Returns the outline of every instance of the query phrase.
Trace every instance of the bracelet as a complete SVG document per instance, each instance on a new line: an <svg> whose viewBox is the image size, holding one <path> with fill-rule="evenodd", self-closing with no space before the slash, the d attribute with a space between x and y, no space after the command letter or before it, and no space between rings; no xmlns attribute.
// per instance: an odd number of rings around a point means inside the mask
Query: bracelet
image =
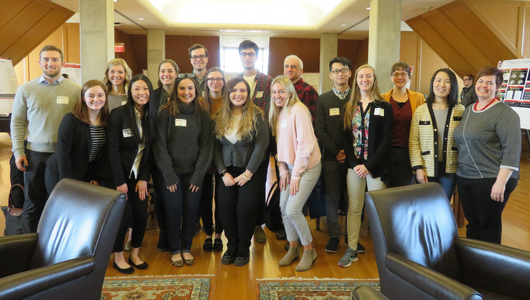
<svg viewBox="0 0 530 300"><path fill-rule="evenodd" d="M243 172L242 174L243 178L248 181L250 181L250 178L247 178Z"/></svg>

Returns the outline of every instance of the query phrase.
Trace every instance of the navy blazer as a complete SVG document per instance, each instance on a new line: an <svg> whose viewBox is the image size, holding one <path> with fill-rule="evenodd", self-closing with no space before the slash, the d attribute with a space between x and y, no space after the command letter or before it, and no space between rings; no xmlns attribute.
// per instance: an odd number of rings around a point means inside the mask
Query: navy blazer
<svg viewBox="0 0 530 300"><path fill-rule="evenodd" d="M116 187L124 184L129 176L138 152L138 148L139 144L132 135L124 133L125 130L130 132L132 126L137 126L136 123L130 125L127 115L131 105L128 103L112 110L108 121L107 134L107 154L113 180ZM150 152L152 144L146 142L138 173L138 180L142 180L149 181L151 171L152 161Z"/></svg>
<svg viewBox="0 0 530 300"><path fill-rule="evenodd" d="M94 166L89 170L89 162L92 143L90 125L82 122L71 113L67 113L63 118L59 127L56 151L46 162L46 166L53 174L57 174L59 180L66 178L70 178L78 180L82 180L87 172L90 172L87 177L91 180L98 180Z"/></svg>
<svg viewBox="0 0 530 300"><path fill-rule="evenodd" d="M368 158L364 165L370 172L374 178L380 177L384 182L390 173L390 168L389 153L392 136L393 112L392 105L384 100L382 101L375 101L371 110L370 115L368 135L369 140L368 143ZM345 151L347 159L348 168L353 168L357 165L362 164L362 162L356 158L353 147L354 137L351 129L347 129L345 132L347 140ZM375 115L375 108L380 108L384 111L383 116Z"/></svg>

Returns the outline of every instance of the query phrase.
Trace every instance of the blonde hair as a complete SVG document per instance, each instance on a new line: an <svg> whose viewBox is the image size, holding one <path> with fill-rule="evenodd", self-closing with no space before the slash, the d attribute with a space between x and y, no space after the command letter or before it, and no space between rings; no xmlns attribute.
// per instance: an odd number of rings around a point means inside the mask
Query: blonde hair
<svg viewBox="0 0 530 300"><path fill-rule="evenodd" d="M124 67L125 72L124 89L126 96L128 91L128 86L130 82L132 77L132 73L131 69L127 65L126 61L120 58L115 58L117 59L112 59L107 65L104 73L105 75L103 79L103 82L106 86L109 93L109 95L112 90L112 84L109 80L108 75L109 70L111 67L119 65Z"/></svg>
<svg viewBox="0 0 530 300"><path fill-rule="evenodd" d="M269 112L269 123L273 136L277 135L276 134L276 123L283 109L288 109L288 113L290 113L292 107L297 103L303 104L300 100L297 95L296 90L290 79L282 75L280 75L273 79L271 86L271 102ZM283 87L288 96L288 97L283 107L278 107L275 103L272 96L272 91L273 87L276 83L280 83Z"/></svg>
<svg viewBox="0 0 530 300"><path fill-rule="evenodd" d="M375 69L371 66L367 64L361 66L356 70L354 80L354 86L352 94L350 99L346 105L344 113L344 129L352 129L352 121L354 117L356 108L358 103L361 99L361 92L359 87L356 81L359 71L366 68L371 69L373 74L374 80L371 90L371 95L374 101L384 101L384 99L379 91L377 78L375 73Z"/></svg>
<svg viewBox="0 0 530 300"><path fill-rule="evenodd" d="M258 114L264 119L264 114L262 110L254 104L250 96L250 87L246 80L239 77L235 77L229 80L224 91L222 103L218 111L214 114L212 118L216 123L214 132L217 139L220 139L228 133L232 129L230 120L232 116L232 104L230 100L230 93L238 83L244 83L247 89L247 99L243 107L241 118L237 131L237 136L240 140L246 137L252 138L252 132L256 131L257 118L256 114Z"/></svg>

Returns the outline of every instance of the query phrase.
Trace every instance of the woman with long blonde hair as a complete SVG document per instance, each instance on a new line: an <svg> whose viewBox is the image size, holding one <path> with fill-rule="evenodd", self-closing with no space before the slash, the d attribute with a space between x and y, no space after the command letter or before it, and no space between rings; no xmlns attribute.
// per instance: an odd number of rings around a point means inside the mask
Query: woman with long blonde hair
<svg viewBox="0 0 530 300"><path fill-rule="evenodd" d="M106 86L108 91L108 95L109 109L112 110L117 107L124 105L127 101L127 96L128 86L130 82L132 77L132 73L131 69L127 65L126 61L120 58L116 58L111 60L107 65L104 74L103 82Z"/></svg>
<svg viewBox="0 0 530 300"><path fill-rule="evenodd" d="M269 140L269 133L266 119L262 110L254 104L250 96L250 87L243 78L235 77L228 82L221 106L213 118L216 124L214 130L216 138L214 162L219 172L216 176L219 213L228 242L226 251L222 258L222 263L226 265L233 263L237 266L245 266L249 261L251 241L254 229L259 205L263 204L265 200L265 185L268 162L266 153Z"/></svg>
<svg viewBox="0 0 530 300"><path fill-rule="evenodd" d="M280 187L280 207L287 237L290 246L288 252L279 262L279 266L287 266L300 257L298 240L299 238L305 250L301 260L297 266L295 271L306 271L310 269L317 256L312 244L312 238L308 223L303 214L302 209L318 180L321 170L321 154L313 128L311 115L307 107L299 100L295 89L290 79L284 76L278 76L272 81L271 90L271 102L269 116L270 126L276 139L277 145L278 166L280 175L279 181Z"/></svg>
<svg viewBox="0 0 530 300"><path fill-rule="evenodd" d="M352 262L357 261L357 249L361 219L361 214L364 203L364 193L367 187L369 191L386 188L388 184L390 169L388 156L392 135L393 111L392 107L380 94L374 68L368 65L363 65L356 70L354 88L351 98L347 104L344 113L344 127L347 136L346 149L346 162L348 166L347 183L349 202L347 225L348 229L348 248L345 254L339 261L338 265L342 267L350 267Z"/></svg>

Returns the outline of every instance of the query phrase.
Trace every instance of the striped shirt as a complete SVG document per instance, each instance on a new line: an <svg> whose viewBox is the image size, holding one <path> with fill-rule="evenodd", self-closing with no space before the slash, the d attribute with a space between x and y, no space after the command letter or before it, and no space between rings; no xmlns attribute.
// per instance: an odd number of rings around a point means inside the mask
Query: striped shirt
<svg viewBox="0 0 530 300"><path fill-rule="evenodd" d="M102 126L90 125L91 137L91 149L90 153L89 162L91 162L95 161L102 149L105 144L106 136L105 132L105 128Z"/></svg>

